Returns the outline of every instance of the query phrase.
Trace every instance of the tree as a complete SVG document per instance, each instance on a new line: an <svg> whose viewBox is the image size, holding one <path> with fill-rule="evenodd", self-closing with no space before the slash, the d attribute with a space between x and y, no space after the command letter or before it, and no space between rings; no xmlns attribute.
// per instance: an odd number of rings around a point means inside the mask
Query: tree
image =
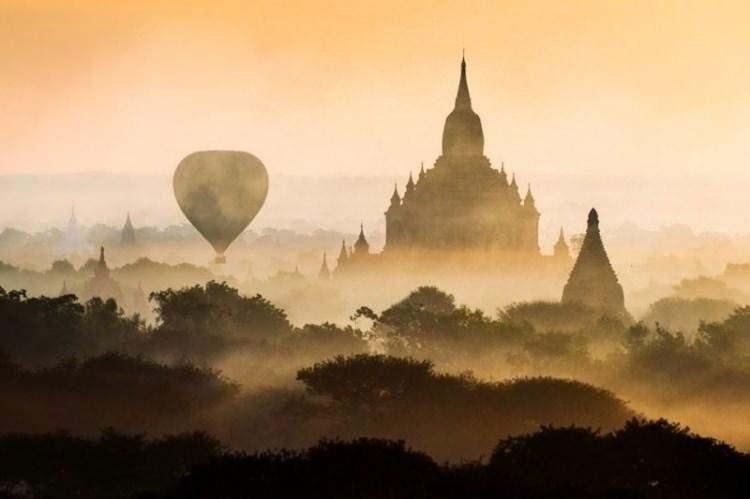
<svg viewBox="0 0 750 499"><path fill-rule="evenodd" d="M363 408L371 412L379 405L387 404L391 400L397 400L427 387L434 375L432 363L428 361L421 361L378 355L361 354L349 357L338 356L334 359L318 363L311 367L298 371L297 379L303 382L310 393L327 396L340 403L349 410Z"/></svg>
<svg viewBox="0 0 750 499"><path fill-rule="evenodd" d="M245 297L224 282L209 281L205 286L198 285L177 290L168 289L163 291L151 293L150 299L155 302L158 325L157 332L172 332L181 335L216 335L225 338L260 340L277 339L282 336L290 334L292 329L284 311L276 307L260 295Z"/></svg>

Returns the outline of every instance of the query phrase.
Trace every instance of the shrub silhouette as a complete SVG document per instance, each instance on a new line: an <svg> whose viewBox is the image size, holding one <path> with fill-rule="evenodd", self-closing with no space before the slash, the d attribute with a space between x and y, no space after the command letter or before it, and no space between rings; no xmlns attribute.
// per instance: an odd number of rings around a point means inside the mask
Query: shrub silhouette
<svg viewBox="0 0 750 499"><path fill-rule="evenodd" d="M483 449L488 451L494 441L504 436L526 432L545 424L568 425L593 425L607 429L618 427L633 414L626 405L609 392L578 382L547 378L524 379L503 383L480 382L469 375L456 376L434 373L432 362L378 355L363 354L351 357L338 357L298 371L298 378L312 395L327 397L331 402L329 416L339 421L334 425L342 435L370 435L405 440L439 458L477 458Z"/></svg>
<svg viewBox="0 0 750 499"><path fill-rule="evenodd" d="M0 414L0 427L10 430L42 432L58 428L87 433L105 426L113 426L123 430L164 432L186 429L195 425L217 406L233 397L238 388L209 369L200 369L189 365L167 366L117 353L109 353L80 362L72 359L52 367L31 371L18 369L14 376L0 378L0 385L6 410Z"/></svg>
<svg viewBox="0 0 750 499"><path fill-rule="evenodd" d="M632 419L621 430L606 434L579 427L543 427L537 432L501 440L487 463L475 462L452 466L439 466L426 455L406 448L402 442L390 442L377 439L358 439L348 442L324 441L304 452L284 451L250 455L236 454L219 457L197 467L165 497L222 497L227 499L245 497L408 498L506 497L511 498L577 498L626 497L663 499L720 497L743 498L750 483L750 459L728 446L693 434L678 425L663 420L647 421Z"/></svg>
<svg viewBox="0 0 750 499"><path fill-rule="evenodd" d="M175 435L147 441L143 434L124 434L106 428L95 441L60 432L40 435L8 434L0 436L0 495L7 497L101 498L108 497L132 497L147 492L155 493L163 491L172 486L193 468L220 455L223 450L219 442L205 433L198 432ZM26 494L12 494L26 490Z"/></svg>

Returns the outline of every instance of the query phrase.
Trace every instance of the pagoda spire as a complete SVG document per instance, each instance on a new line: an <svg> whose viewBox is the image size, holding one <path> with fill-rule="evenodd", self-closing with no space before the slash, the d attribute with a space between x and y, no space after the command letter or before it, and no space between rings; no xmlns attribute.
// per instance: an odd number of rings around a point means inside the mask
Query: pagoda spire
<svg viewBox="0 0 750 499"><path fill-rule="evenodd" d="M323 259L319 273L318 277L322 280L328 280L330 277L330 270L327 263L327 255L324 251L323 255Z"/></svg>
<svg viewBox="0 0 750 499"><path fill-rule="evenodd" d="M338 265L340 265L348 260L348 254L346 245L345 240L342 239L342 243L340 252L337 261Z"/></svg>
<svg viewBox="0 0 750 499"><path fill-rule="evenodd" d="M534 199L531 191L530 182L527 187L527 192L525 196L524 203L529 203L533 204L534 203Z"/></svg>
<svg viewBox="0 0 750 499"><path fill-rule="evenodd" d="M519 192L519 188L516 180L515 173L513 173L510 185L511 190L510 194L513 200L516 204L521 203L522 200Z"/></svg>
<svg viewBox="0 0 750 499"><path fill-rule="evenodd" d="M399 194L398 192L397 183L394 183L394 190L391 199L391 205L396 205L400 204L401 199Z"/></svg>
<svg viewBox="0 0 750 499"><path fill-rule="evenodd" d="M363 223L360 227L360 232L358 238L355 243L353 253L358 256L369 253L369 244L366 239L363 228Z"/></svg>
<svg viewBox="0 0 750 499"><path fill-rule="evenodd" d="M466 74L466 64L465 57L462 53L461 70L460 81L455 103L455 109L471 109L471 101Z"/></svg>
<svg viewBox="0 0 750 499"><path fill-rule="evenodd" d="M570 253L569 248L565 240L564 231L561 225L558 239L554 246L554 256L558 258L562 258L566 259L566 260L570 258Z"/></svg>
<svg viewBox="0 0 750 499"><path fill-rule="evenodd" d="M410 173L408 181L406 185L406 194L408 194L412 191L414 190L415 185L411 171L410 172Z"/></svg>

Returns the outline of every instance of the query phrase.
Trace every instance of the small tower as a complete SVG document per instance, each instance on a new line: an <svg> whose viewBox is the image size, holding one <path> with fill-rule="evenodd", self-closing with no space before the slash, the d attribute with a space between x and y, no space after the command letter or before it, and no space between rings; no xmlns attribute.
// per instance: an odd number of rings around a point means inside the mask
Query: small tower
<svg viewBox="0 0 750 499"><path fill-rule="evenodd" d="M393 193L391 197L390 204L385 213L386 225L386 249L392 249L399 245L401 241L402 224L402 220L404 216L404 210L401 198L398 192L397 185L395 183Z"/></svg>
<svg viewBox="0 0 750 499"><path fill-rule="evenodd" d="M394 184L394 190L390 201L390 205L389 209L398 208L401 204L401 198L398 192L397 184Z"/></svg>
<svg viewBox="0 0 750 499"><path fill-rule="evenodd" d="M599 228L599 220L596 210L592 208L588 215L587 230L578 256L563 291L562 298L562 303L579 303L594 309L607 312L619 317L629 317L625 308L623 290L611 265L601 239Z"/></svg>
<svg viewBox="0 0 750 499"><path fill-rule="evenodd" d="M509 185L506 172L504 168L504 162L505 161L501 162L500 178L503 185L507 187Z"/></svg>
<svg viewBox="0 0 750 499"><path fill-rule="evenodd" d="M71 207L71 213L68 224L68 231L70 232L77 231L78 227L78 223L76 215L75 207L75 203Z"/></svg>
<svg viewBox="0 0 750 499"><path fill-rule="evenodd" d="M99 260L95 268L94 275L95 279L102 280L109 278L109 270L105 258L104 249L103 245L100 249L100 255Z"/></svg>
<svg viewBox="0 0 750 499"><path fill-rule="evenodd" d="M538 227L540 214L535 205L535 201L529 184L523 203L522 208L523 215L522 222L522 243L525 249L538 253L539 249L538 240Z"/></svg>
<svg viewBox="0 0 750 499"><path fill-rule="evenodd" d="M87 299L91 297L99 297L103 299L112 298L121 303L123 296L118 283L112 279L108 266L105 259L104 247L101 246L99 259L94 266L94 276L87 281L82 291L81 296Z"/></svg>
<svg viewBox="0 0 750 499"><path fill-rule="evenodd" d="M361 224L360 231L358 238L354 245L353 256L357 257L361 257L369 254L369 244L366 239L364 233L363 228L363 224Z"/></svg>
<svg viewBox="0 0 750 499"><path fill-rule="evenodd" d="M345 240L342 240L341 251L340 249L339 255L337 259L337 268L343 268L346 264L349 258L346 245Z"/></svg>
<svg viewBox="0 0 750 499"><path fill-rule="evenodd" d="M561 226L558 239L554 246L554 251L553 255L555 259L562 260L567 260L571 259L569 247L566 242L564 234L563 228Z"/></svg>
<svg viewBox="0 0 750 499"><path fill-rule="evenodd" d="M418 177L417 183L422 180L425 174L424 167L424 163L423 161L421 162L420 171Z"/></svg>
<svg viewBox="0 0 750 499"><path fill-rule="evenodd" d="M327 256L325 252L324 251L321 267L319 272L318 277L321 280L329 280L330 278L330 271L327 262Z"/></svg>
<svg viewBox="0 0 750 499"><path fill-rule="evenodd" d="M405 190L404 199L405 200L412 195L415 189L415 183L413 179L412 173L410 172L408 181L407 182Z"/></svg>
<svg viewBox="0 0 750 499"><path fill-rule="evenodd" d="M59 296L65 296L69 294L70 294L67 287L67 282L68 281L64 280L63 281L62 287L58 295Z"/></svg>
<svg viewBox="0 0 750 499"><path fill-rule="evenodd" d="M531 191L530 184L528 186L526 195L523 202L523 206L528 212L537 214L539 213L536 208L534 199Z"/></svg>
<svg viewBox="0 0 750 499"><path fill-rule="evenodd" d="M130 213L127 213L126 221L121 232L121 246L133 247L136 243L135 231L131 221Z"/></svg>
<svg viewBox="0 0 750 499"><path fill-rule="evenodd" d="M516 204L520 204L521 203L521 199L517 182L516 181L515 175L513 172L512 176L512 180L510 185L511 191L511 195L513 200Z"/></svg>

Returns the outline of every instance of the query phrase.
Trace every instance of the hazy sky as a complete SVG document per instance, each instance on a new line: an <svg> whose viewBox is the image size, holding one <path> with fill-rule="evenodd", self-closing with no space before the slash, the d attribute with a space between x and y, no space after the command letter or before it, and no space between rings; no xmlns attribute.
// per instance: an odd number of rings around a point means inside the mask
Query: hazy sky
<svg viewBox="0 0 750 499"><path fill-rule="evenodd" d="M0 0L0 172L44 173L90 171L169 173L183 156L197 149L233 148L251 151L265 162L271 174L386 174L402 180L422 160L431 165L439 153L442 125L455 97L462 46L466 48L469 81L474 107L484 121L486 153L497 166L503 158L523 182L534 181L540 197L556 176L588 176L606 181L650 183L650 191L674 195L673 185L723 181L735 186L746 182L750 149L750 29L750 3L711 1L491 1L485 2L371 1L90 1Z"/></svg>

